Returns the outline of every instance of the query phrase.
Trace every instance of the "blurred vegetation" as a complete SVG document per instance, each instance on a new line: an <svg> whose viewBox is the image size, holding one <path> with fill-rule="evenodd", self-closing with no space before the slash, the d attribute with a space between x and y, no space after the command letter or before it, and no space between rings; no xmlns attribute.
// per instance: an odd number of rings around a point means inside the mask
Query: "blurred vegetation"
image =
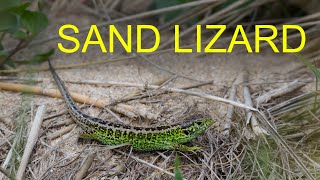
<svg viewBox="0 0 320 180"><path fill-rule="evenodd" d="M0 3L0 66L7 65L11 67L15 67L16 61L12 58L14 54L28 46L29 43L42 31L48 26L48 18L44 13L39 10L29 10L33 8L30 7L31 3L29 2L22 2L19 0L1 0ZM29 60L30 62L37 63L47 60L49 56L53 54L53 50L49 50L51 51L45 53L36 55ZM11 50L5 49L3 45L4 40L6 35L8 35L10 39L17 41L15 48Z"/></svg>
<svg viewBox="0 0 320 180"><path fill-rule="evenodd" d="M183 180L183 177L181 173L180 166L180 159L178 154L176 154L174 164L174 171L175 175L174 179L177 180Z"/></svg>

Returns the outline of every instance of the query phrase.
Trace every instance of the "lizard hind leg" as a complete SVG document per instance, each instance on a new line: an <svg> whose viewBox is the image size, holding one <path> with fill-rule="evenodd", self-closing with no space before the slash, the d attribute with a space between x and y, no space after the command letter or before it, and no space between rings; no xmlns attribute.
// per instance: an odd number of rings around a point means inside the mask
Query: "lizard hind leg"
<svg viewBox="0 0 320 180"><path fill-rule="evenodd" d="M201 147L197 146L188 146L180 144L176 144L178 145L175 145L174 149L182 152L190 152L194 154L196 154L200 149L201 151Z"/></svg>

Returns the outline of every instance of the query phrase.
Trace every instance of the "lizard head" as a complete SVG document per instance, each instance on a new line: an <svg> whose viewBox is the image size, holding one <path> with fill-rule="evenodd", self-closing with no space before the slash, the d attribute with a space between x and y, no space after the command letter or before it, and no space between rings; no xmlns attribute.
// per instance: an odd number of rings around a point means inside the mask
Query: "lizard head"
<svg viewBox="0 0 320 180"><path fill-rule="evenodd" d="M197 116L199 115L195 116L194 115L193 119L190 119L190 123L182 128L182 132L185 136L187 140L188 139L190 140L195 138L204 133L214 122L214 121L211 117L205 116Z"/></svg>

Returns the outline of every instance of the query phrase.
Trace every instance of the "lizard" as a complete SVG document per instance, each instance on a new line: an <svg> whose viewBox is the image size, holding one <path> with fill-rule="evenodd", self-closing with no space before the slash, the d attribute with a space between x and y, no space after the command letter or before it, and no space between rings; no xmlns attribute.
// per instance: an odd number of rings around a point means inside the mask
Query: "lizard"
<svg viewBox="0 0 320 180"><path fill-rule="evenodd" d="M62 96L65 102L67 109L73 120L83 129L83 133L81 133L80 138L96 140L106 145L113 145L115 146L125 144L132 146L133 150L142 151L171 150L177 150L185 152L196 152L202 148L198 146L187 146L186 143L190 142L205 132L214 122L214 121L211 117L203 115L195 115L188 118L184 122L165 126L146 127L130 126L105 120L86 114L80 110L72 98L63 81L56 72L51 63L48 59L49 69Z"/></svg>

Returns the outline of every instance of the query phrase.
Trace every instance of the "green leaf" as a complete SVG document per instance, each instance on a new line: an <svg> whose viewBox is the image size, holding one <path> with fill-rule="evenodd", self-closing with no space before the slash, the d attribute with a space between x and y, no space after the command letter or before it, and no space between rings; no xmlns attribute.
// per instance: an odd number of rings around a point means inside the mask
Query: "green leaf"
<svg viewBox="0 0 320 180"><path fill-rule="evenodd" d="M176 155L174 163L174 171L175 175L174 179L177 180L183 180L183 177L179 168L180 164L180 160L178 155Z"/></svg>
<svg viewBox="0 0 320 180"><path fill-rule="evenodd" d="M191 0L155 0L155 9L159 9L168 7L185 3L193 1ZM187 9L185 10L178 10L166 13L160 16L161 20L163 18L164 21L167 22L178 17L187 11L189 10ZM190 26L197 23L199 21L198 18L199 17L195 17L193 18L192 18L186 22L187 26Z"/></svg>
<svg viewBox="0 0 320 180"><path fill-rule="evenodd" d="M14 32L19 28L20 24L19 20L19 16L13 13L7 12L0 12L0 31L5 32Z"/></svg>
<svg viewBox="0 0 320 180"><path fill-rule="evenodd" d="M41 31L45 28L46 28L48 24L48 20L46 16L46 15L41 12L34 12L26 10L25 10L22 15L21 18L22 23L25 28L31 33L31 36L35 36Z"/></svg>
<svg viewBox="0 0 320 180"><path fill-rule="evenodd" d="M20 0L0 0L0 11L3 11L13 7L21 5L20 4Z"/></svg>
<svg viewBox="0 0 320 180"><path fill-rule="evenodd" d="M180 1L182 0L155 0L155 3L156 9L159 9L172 6L180 4L182 4L184 3ZM165 21L169 21L180 15L183 11L181 10L175 10L177 11L169 12L163 15Z"/></svg>
<svg viewBox="0 0 320 180"><path fill-rule="evenodd" d="M304 62L305 67L306 65L310 71L314 73L317 78L320 78L320 73L319 69L312 64L302 56L300 55L298 55L298 60L300 60L303 64Z"/></svg>
<svg viewBox="0 0 320 180"><path fill-rule="evenodd" d="M12 7L13 6L8 6L11 8L6 8L5 10L1 11L0 12L0 31L5 32L9 32L7 33L13 34L14 37L19 37L19 39L25 39L26 39L26 35L24 33L22 38L22 33L24 32L18 32L21 31L23 28L21 22L21 14L26 11L26 8L31 4L29 3L24 3L22 4L17 4L19 5ZM1 4L3 0L0 0ZM18 33L17 34L17 35L14 34Z"/></svg>
<svg viewBox="0 0 320 180"><path fill-rule="evenodd" d="M4 62L6 59L8 55L8 52L3 49L4 48L1 48L0 53L0 64L1 66L2 62Z"/></svg>
<svg viewBox="0 0 320 180"><path fill-rule="evenodd" d="M7 59L9 60L6 60L4 64L5 64L13 68L16 68L16 63L11 59Z"/></svg>
<svg viewBox="0 0 320 180"><path fill-rule="evenodd" d="M8 12L12 12L20 15L26 11L27 7L28 7L32 4L29 2L27 2L22 4L18 6L17 6L7 9Z"/></svg>
<svg viewBox="0 0 320 180"><path fill-rule="evenodd" d="M29 35L27 34L28 33L22 30L19 30L15 32L11 35L14 37L14 38L22 40L28 40L29 39Z"/></svg>
<svg viewBox="0 0 320 180"><path fill-rule="evenodd" d="M15 68L15 64L13 60L11 59L7 59L7 58L9 54L4 48L1 43L0 45L0 65L1 67L4 63L5 64L13 68Z"/></svg>
<svg viewBox="0 0 320 180"><path fill-rule="evenodd" d="M30 59L29 63L34 64L39 64L43 62L48 60L54 53L54 49L50 49L49 51L44 53L38 54L31 58L31 61Z"/></svg>

